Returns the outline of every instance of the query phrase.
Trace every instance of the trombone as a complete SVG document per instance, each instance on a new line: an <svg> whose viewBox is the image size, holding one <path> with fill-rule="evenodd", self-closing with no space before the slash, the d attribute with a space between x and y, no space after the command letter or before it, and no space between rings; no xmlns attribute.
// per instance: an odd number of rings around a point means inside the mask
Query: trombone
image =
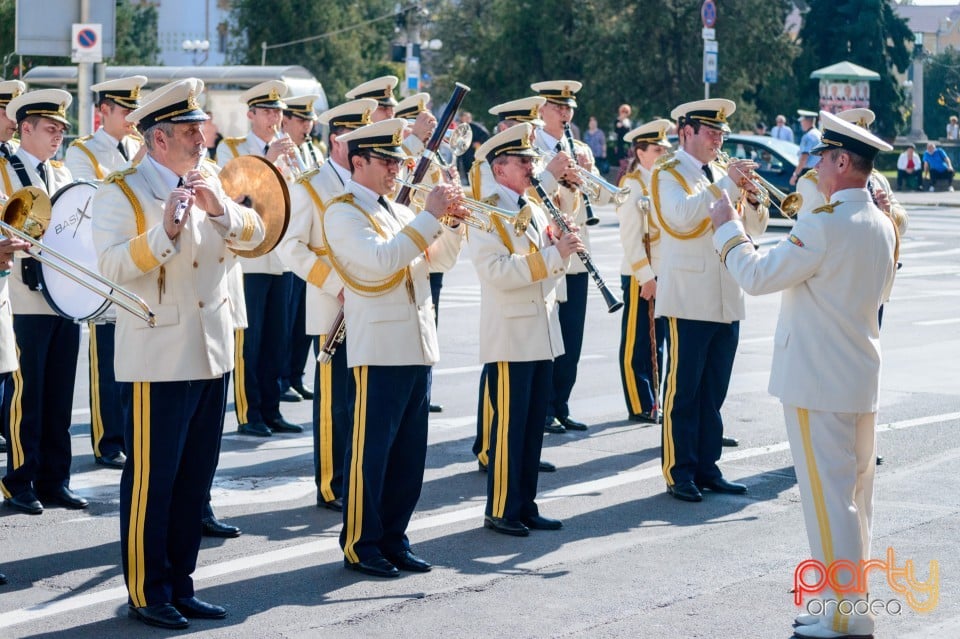
<svg viewBox="0 0 960 639"><path fill-rule="evenodd" d="M9 237L16 237L33 245L25 253L46 266L59 272L76 283L101 296L146 322L152 328L156 323L155 315L143 299L97 272L78 263L65 255L42 244L38 238L45 232L51 216L51 199L42 189L30 186L16 191L8 197L0 195L3 206L0 216L0 231ZM87 280L93 280L112 290L105 293Z"/></svg>
<svg viewBox="0 0 960 639"><path fill-rule="evenodd" d="M581 181L575 188L593 200L599 199L603 192L608 193L612 202L618 206L625 202L630 192L630 187L619 188L606 180L577 164L576 169L578 176ZM556 152L539 150L538 151L545 166L556 156Z"/></svg>
<svg viewBox="0 0 960 639"><path fill-rule="evenodd" d="M530 208L525 207L519 211L511 211L488 204L484 202L464 197L460 204L472 214L461 221L469 226L485 232L492 232L494 228L494 218L499 218L511 223L518 234L524 233L530 222L531 216ZM427 194L434 188L420 183L415 184L399 178L395 178L397 183L414 191Z"/></svg>
<svg viewBox="0 0 960 639"><path fill-rule="evenodd" d="M798 192L786 194L768 181L755 173L748 175L740 171L744 180L751 183L757 188L761 202L769 203L773 198L784 215L788 217L794 217L799 211L803 203L802 195ZM721 150L718 153L718 161L724 169L730 164L731 158L728 153Z"/></svg>

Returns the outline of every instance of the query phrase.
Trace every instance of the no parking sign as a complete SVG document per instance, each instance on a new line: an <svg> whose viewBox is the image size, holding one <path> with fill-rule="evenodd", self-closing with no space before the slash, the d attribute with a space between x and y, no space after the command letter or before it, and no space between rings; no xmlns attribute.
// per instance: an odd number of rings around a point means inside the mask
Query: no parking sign
<svg viewBox="0 0 960 639"><path fill-rule="evenodd" d="M72 43L71 47L72 53L71 60L75 63L99 63L103 61L102 34L102 25L98 23L93 24L73 23L72 28Z"/></svg>

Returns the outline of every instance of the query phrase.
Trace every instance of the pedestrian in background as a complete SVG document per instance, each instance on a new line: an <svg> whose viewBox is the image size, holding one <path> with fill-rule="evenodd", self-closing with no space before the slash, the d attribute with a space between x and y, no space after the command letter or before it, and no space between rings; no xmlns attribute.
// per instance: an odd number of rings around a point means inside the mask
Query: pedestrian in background
<svg viewBox="0 0 960 639"><path fill-rule="evenodd" d="M590 148L593 153L597 163L598 168L601 174L606 174L609 169L609 163L607 160L607 151L605 135L603 130L599 129L597 120L595 116L590 116L588 123L588 127L583 140Z"/></svg>

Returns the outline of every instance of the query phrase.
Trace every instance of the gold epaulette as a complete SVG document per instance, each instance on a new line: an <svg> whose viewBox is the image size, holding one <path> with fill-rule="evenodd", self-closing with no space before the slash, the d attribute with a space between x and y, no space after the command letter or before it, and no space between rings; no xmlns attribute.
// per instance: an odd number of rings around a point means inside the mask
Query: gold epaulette
<svg viewBox="0 0 960 639"><path fill-rule="evenodd" d="M222 138L222 141L231 144L239 144L246 140L246 136L241 136L237 137L226 137Z"/></svg>
<svg viewBox="0 0 960 639"><path fill-rule="evenodd" d="M639 169L630 172L623 175L619 182L618 187L622 187L627 179L633 179L641 183L641 173Z"/></svg>
<svg viewBox="0 0 960 639"><path fill-rule="evenodd" d="M672 158L665 161L658 161L655 166L655 168L661 168L665 170L669 170L674 168L679 165L680 161L678 158Z"/></svg>
<svg viewBox="0 0 960 639"><path fill-rule="evenodd" d="M95 136L91 135L87 135L76 138L71 142L70 146L72 146L89 141Z"/></svg>
<svg viewBox="0 0 960 639"><path fill-rule="evenodd" d="M239 157L238 145L244 141L245 141L246 137L224 137L222 141L230 150L234 157Z"/></svg>
<svg viewBox="0 0 960 639"><path fill-rule="evenodd" d="M301 174L296 180L296 183L302 183L310 181L314 175L315 175L319 172L319 168L315 168Z"/></svg>
<svg viewBox="0 0 960 639"><path fill-rule="evenodd" d="M485 204L493 206L497 206L500 198L499 194L495 193L481 200Z"/></svg>
<svg viewBox="0 0 960 639"><path fill-rule="evenodd" d="M64 165L62 161L53 160L49 160L50 165L54 168L55 168L59 169L64 167Z"/></svg>
<svg viewBox="0 0 960 639"><path fill-rule="evenodd" d="M327 204L328 209L330 205L343 202L343 203L354 204L354 195L351 193L345 193L331 199Z"/></svg>
<svg viewBox="0 0 960 639"><path fill-rule="evenodd" d="M104 178L104 183L114 183L125 179L126 176L133 174L137 172L137 168L131 167L126 169L122 170L115 171L111 173Z"/></svg>
<svg viewBox="0 0 960 639"><path fill-rule="evenodd" d="M658 158L655 162L655 167L660 166L676 159L674 158L675 152L673 151L669 151Z"/></svg>
<svg viewBox="0 0 960 639"><path fill-rule="evenodd" d="M807 179L811 180L814 184L818 184L818 174L816 169L809 171L802 176L801 175L801 179Z"/></svg>

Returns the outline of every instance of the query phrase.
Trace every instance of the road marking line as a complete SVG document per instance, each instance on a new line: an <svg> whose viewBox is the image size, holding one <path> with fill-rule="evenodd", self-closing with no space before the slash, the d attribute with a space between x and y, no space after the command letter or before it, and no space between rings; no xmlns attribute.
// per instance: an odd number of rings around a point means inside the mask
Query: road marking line
<svg viewBox="0 0 960 639"><path fill-rule="evenodd" d="M338 536L334 536L198 568L193 575L194 582L199 582L243 571L247 571L304 557L337 550L339 546ZM113 587L101 591L64 598L0 614L0 628L6 628L97 605L125 600L128 595L126 587ZM537 499L539 504L617 487L663 476L659 467L655 464L648 468L620 473L598 479L561 487L547 492ZM413 532L459 523L471 519L481 520L484 508L481 504L452 511L415 519L408 525L408 531ZM877 433L895 430L901 430L923 425L960 419L960 411L883 424L877 427ZM762 456L790 449L787 441L776 444L724 453L723 463Z"/></svg>
<svg viewBox="0 0 960 639"><path fill-rule="evenodd" d="M944 325L956 323L960 322L960 318L946 318L948 319L932 320L920 321L914 322L915 325L920 326L931 326Z"/></svg>

